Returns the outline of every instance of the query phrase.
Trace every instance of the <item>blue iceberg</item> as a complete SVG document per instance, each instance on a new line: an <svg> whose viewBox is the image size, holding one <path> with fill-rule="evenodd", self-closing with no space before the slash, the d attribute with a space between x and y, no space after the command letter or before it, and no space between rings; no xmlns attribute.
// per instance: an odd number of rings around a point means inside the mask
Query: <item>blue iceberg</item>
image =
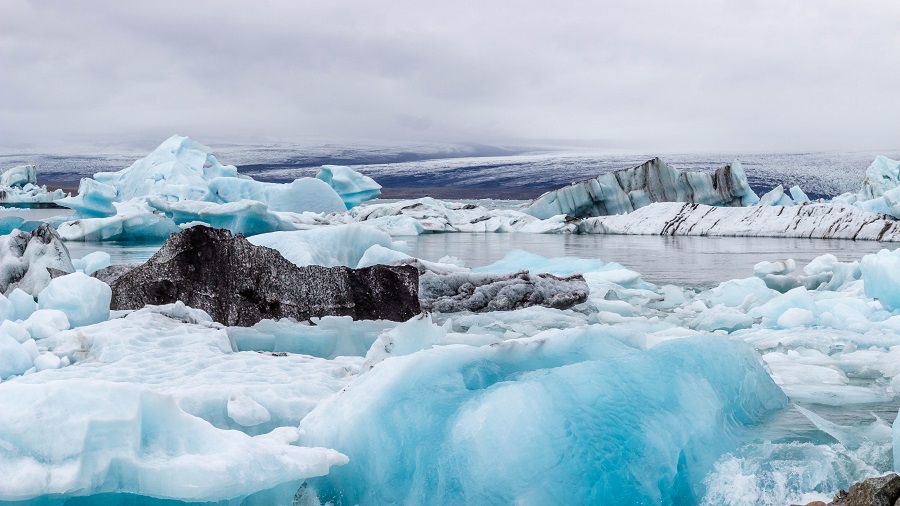
<svg viewBox="0 0 900 506"><path fill-rule="evenodd" d="M480 347L444 346L384 360L303 418L301 444L333 448L349 457L349 463L323 478L308 481L308 492L323 500L339 500L344 504L407 503L432 504L694 504L703 493L701 481L718 457L738 445L744 429L770 411L786 406L786 397L766 373L757 354L746 345L712 337L673 340L646 351L628 347L610 327L592 326L576 330L548 331L529 338Z"/></svg>

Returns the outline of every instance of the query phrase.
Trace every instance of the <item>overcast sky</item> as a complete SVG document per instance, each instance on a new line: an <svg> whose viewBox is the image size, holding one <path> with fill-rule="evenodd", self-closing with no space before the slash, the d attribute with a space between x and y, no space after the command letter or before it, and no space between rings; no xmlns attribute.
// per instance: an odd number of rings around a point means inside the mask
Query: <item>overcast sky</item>
<svg viewBox="0 0 900 506"><path fill-rule="evenodd" d="M52 148L70 145L156 144L176 132L210 144L229 142L476 142L504 145L590 146L605 149L670 152L771 151L893 149L900 147L900 3L895 0L772 0L488 1L415 1L273 0L48 1L0 0L0 148L25 144Z"/></svg>

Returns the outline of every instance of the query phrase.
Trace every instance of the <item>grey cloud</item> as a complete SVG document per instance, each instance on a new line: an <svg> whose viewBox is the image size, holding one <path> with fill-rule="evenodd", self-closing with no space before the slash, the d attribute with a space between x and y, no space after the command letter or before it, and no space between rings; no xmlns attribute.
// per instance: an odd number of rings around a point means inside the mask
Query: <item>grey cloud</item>
<svg viewBox="0 0 900 506"><path fill-rule="evenodd" d="M895 90L900 78L900 10L894 2L817 0L787 2L716 0L605 2L576 1L418 2L336 1L332 2L108 1L59 2L0 0L0 145L27 143L51 145L65 142L159 140L177 131L207 143L328 140L476 142L508 144L559 143L660 151L781 150L891 148L898 143L900 98Z"/></svg>

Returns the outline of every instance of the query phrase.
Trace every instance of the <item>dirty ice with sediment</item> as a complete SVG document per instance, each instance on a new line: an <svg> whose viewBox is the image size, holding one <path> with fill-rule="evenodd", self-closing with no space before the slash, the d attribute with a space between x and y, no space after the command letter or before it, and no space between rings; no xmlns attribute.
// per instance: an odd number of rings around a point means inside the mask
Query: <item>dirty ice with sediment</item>
<svg viewBox="0 0 900 506"><path fill-rule="evenodd" d="M895 470L900 433L892 428L900 406L900 255L890 244L900 240L900 162L879 155L853 188L830 194L789 181L758 192L752 172L736 159L713 170L680 170L657 158L597 173L524 202L380 199L379 167L324 165L313 176L278 182L257 180L218 159L211 149L186 137L174 136L124 169L82 179L74 195L40 186L35 165L17 165L0 174L0 201L9 205L53 203L65 209L0 212L0 504L126 503L327 504L784 504L826 500L856 481ZM599 253L578 258L510 248L481 263L457 249L427 256L413 246L424 237L469 238L479 234L508 234L532 245L568 237L614 242L618 236L697 236L697 241L830 241L835 250L797 261L774 249L734 277L709 283L662 284ZM416 315L354 320L355 310L388 288L415 295ZM288 300L309 272L351 272L359 287L319 286L302 288L319 302ZM266 297L266 288L203 295L209 287L225 290L264 271L285 282L279 301ZM117 251L149 247L141 265L118 262ZM234 310L244 318L250 305L256 317L228 327L219 313ZM387 276L400 271L418 281L398 288ZM417 162L419 168L458 162Z"/></svg>

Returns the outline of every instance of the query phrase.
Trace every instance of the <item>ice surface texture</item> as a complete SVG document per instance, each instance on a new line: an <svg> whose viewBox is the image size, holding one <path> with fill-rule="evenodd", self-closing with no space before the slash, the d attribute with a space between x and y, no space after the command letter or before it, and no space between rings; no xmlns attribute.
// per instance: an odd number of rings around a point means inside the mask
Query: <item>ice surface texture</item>
<svg viewBox="0 0 900 506"><path fill-rule="evenodd" d="M418 289L418 270L409 266L377 266L361 269L351 269L346 267L298 266L287 260L276 250L252 244L241 236L232 237L230 231L196 226L170 237L160 251L145 263L118 277L112 284L112 309L139 309L148 304L160 305L181 301L192 307L206 311L214 320L227 325L250 326L265 318L281 318L290 317L300 320L329 315L347 315L357 319L373 319L406 320L419 312Z"/></svg>
<svg viewBox="0 0 900 506"><path fill-rule="evenodd" d="M15 288L19 288L29 294L36 295L50 282L51 276L49 269L55 269L67 274L74 271L69 253L56 231L49 224L43 224L30 233L16 231L0 238L0 292L8 296Z"/></svg>
<svg viewBox="0 0 900 506"><path fill-rule="evenodd" d="M353 365L301 356L281 357L232 352L226 332L197 312L178 305L135 312L127 317L56 334L42 341L54 354L78 365L47 370L0 383L0 431L4 444L0 446L0 466L6 474L0 482L0 500L24 500L49 494L84 495L106 492L121 492L182 500L213 501L237 499L285 483L293 483L286 496L269 498L269 504L289 503L302 479L327 473L330 466L345 463L346 458L332 450L291 446L299 435L295 425L316 403L344 385ZM263 408L268 414L268 422L258 415ZM241 425L254 421L259 424L248 428Z"/></svg>
<svg viewBox="0 0 900 506"><path fill-rule="evenodd" d="M328 446L348 455L350 463L313 484L323 499L341 497L344 503L452 503L464 498L466 502L484 504L594 504L614 501L620 504L659 503L691 503L706 470L720 454L733 448L744 425L753 423L769 410L784 407L786 400L748 347L716 338L679 340L643 352L622 344L610 329L588 328L576 331L548 331L533 338L484 347L442 347L385 360L309 414L302 422L303 443Z"/></svg>
<svg viewBox="0 0 900 506"><path fill-rule="evenodd" d="M655 202L682 202L730 206L743 206L755 204L760 200L750 188L740 163L735 162L711 173L703 172L684 172L671 168L657 157L637 167L609 173L544 194L524 208L527 213L543 219L562 214L579 218L627 213Z"/></svg>
<svg viewBox="0 0 900 506"><path fill-rule="evenodd" d="M626 215L596 217L584 220L577 226L580 233L666 235L821 238L891 241L900 241L900 221L860 210L854 206L834 204L811 204L787 207L783 206L730 208L678 203L657 203L644 207Z"/></svg>

